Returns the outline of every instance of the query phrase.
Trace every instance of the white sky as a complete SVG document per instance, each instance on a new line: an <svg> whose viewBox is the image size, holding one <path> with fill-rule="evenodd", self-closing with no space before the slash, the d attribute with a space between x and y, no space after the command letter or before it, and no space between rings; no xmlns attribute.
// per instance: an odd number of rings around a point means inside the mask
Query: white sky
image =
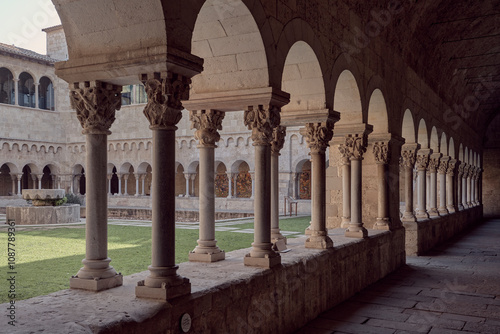
<svg viewBox="0 0 500 334"><path fill-rule="evenodd" d="M13 44L19 47L29 49L42 54L46 54L46 34L40 30L60 24L60 20L58 15L51 0L0 0L0 42L11 45Z"/></svg>

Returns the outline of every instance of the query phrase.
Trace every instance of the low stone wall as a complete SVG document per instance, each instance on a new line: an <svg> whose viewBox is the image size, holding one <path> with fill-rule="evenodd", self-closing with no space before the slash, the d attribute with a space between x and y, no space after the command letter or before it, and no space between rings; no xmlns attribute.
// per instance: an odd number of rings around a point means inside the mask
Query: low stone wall
<svg viewBox="0 0 500 334"><path fill-rule="evenodd" d="M15 221L17 225L30 225L53 224L63 224L79 222L80 220L80 206L76 204L68 204L70 205L54 206L33 206L29 205L17 206L8 206L6 209L6 219L9 221Z"/></svg>
<svg viewBox="0 0 500 334"><path fill-rule="evenodd" d="M421 255L435 246L447 240L465 229L470 225L481 220L482 216L482 206L477 206L451 214L426 220L422 220L414 223L403 223L406 230L406 254L410 256Z"/></svg>
<svg viewBox="0 0 500 334"><path fill-rule="evenodd" d="M143 220L152 220L152 208L128 207L108 207L108 218L126 219ZM176 221L182 222L199 221L199 212L196 210L176 210ZM253 217L253 212L232 212L216 211L215 215L215 219L220 220L238 218L249 217ZM80 217L86 217L86 207L80 207Z"/></svg>
<svg viewBox="0 0 500 334"><path fill-rule="evenodd" d="M134 290L137 283L148 275L147 271L124 277L124 286L97 293L74 290L65 290L48 295L17 302L16 307L23 312L23 317L30 321L19 321L17 328L20 332L43 331L51 332L54 328L67 333L181 333L179 323L182 315L188 313L192 319L191 334L200 333L238 334L257 333L290 333L304 325L324 311L347 299L363 288L385 276L405 263L404 240L404 228L389 232L369 230L369 239L344 238L342 229L329 231L335 247L329 250L305 249L305 238L289 239L290 252L282 254L282 264L269 270L243 266L243 258L249 249L228 252L224 261L210 264L193 262L180 264L178 273L190 279L193 294L175 299L167 303L135 298ZM2 309L8 304L1 304Z"/></svg>

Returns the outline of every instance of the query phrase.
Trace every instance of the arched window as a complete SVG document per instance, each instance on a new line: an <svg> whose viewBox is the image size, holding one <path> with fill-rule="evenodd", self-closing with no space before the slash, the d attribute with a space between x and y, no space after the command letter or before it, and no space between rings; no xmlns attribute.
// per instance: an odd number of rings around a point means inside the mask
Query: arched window
<svg viewBox="0 0 500 334"><path fill-rule="evenodd" d="M35 108L36 107L35 94L35 85L33 77L28 73L24 72L19 75L18 90L19 107L20 106Z"/></svg>
<svg viewBox="0 0 500 334"><path fill-rule="evenodd" d="M39 108L42 109L55 111L54 93L54 90L52 82L50 79L44 76L40 79L39 92Z"/></svg>
<svg viewBox="0 0 500 334"><path fill-rule="evenodd" d="M15 104L15 89L12 72L6 68L1 67L0 70L0 103L9 104Z"/></svg>

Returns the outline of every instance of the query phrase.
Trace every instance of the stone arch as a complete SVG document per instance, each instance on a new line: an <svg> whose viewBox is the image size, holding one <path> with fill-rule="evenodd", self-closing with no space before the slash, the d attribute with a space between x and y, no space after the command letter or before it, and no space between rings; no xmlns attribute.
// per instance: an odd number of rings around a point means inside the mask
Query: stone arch
<svg viewBox="0 0 500 334"><path fill-rule="evenodd" d="M15 86L14 75L11 70L5 67L0 67L0 103L14 105L15 103Z"/></svg>
<svg viewBox="0 0 500 334"><path fill-rule="evenodd" d="M38 93L39 107L41 109L50 110L55 111L55 101L54 88L53 81L47 76L41 76L39 83Z"/></svg>
<svg viewBox="0 0 500 334"><path fill-rule="evenodd" d="M446 156L450 155L449 154L449 150L447 142L447 137L445 132L444 131L441 133L440 146L440 153L441 153Z"/></svg>
<svg viewBox="0 0 500 334"><path fill-rule="evenodd" d="M464 160L462 160L466 163L469 163L469 150L467 146L466 146L464 150Z"/></svg>
<svg viewBox="0 0 500 334"><path fill-rule="evenodd" d="M223 92L244 89L249 89L269 86L269 77L268 64L265 45L255 18L249 8L254 7L255 2L252 2L252 7L247 7L244 1L238 0L206 0L201 7L194 25L191 40L192 46L191 53L204 59L204 70L192 78L191 94L195 95L204 93Z"/></svg>
<svg viewBox="0 0 500 334"><path fill-rule="evenodd" d="M402 131L401 129L402 137L406 139L406 143L416 143L417 139L415 133L415 124L412 112L408 109L406 109L404 113L402 124Z"/></svg>
<svg viewBox="0 0 500 334"><path fill-rule="evenodd" d="M189 143L189 148L192 149L197 147L196 141L193 139L191 139Z"/></svg>
<svg viewBox="0 0 500 334"><path fill-rule="evenodd" d="M424 119L423 118L421 119L420 120L417 135L417 140L418 142L421 146L421 148L429 148L429 135L426 123Z"/></svg>
<svg viewBox="0 0 500 334"><path fill-rule="evenodd" d="M181 163L177 162L176 163L175 186L175 195L178 196L184 196L186 193L186 186L185 171L184 167Z"/></svg>
<svg viewBox="0 0 500 334"><path fill-rule="evenodd" d="M18 105L20 106L34 108L36 107L35 84L36 81L35 76L27 71L23 71L18 78L19 79L18 84Z"/></svg>
<svg viewBox="0 0 500 334"><path fill-rule="evenodd" d="M230 147L228 146L234 143L234 138L230 137L227 139L226 146L226 147Z"/></svg>
<svg viewBox="0 0 500 334"><path fill-rule="evenodd" d="M336 124L340 125L345 124L361 124L363 121L363 110L361 96L359 86L357 80L350 70L345 69L337 78L334 93L334 105L333 107L335 111L340 112L340 121Z"/></svg>
<svg viewBox="0 0 500 334"><path fill-rule="evenodd" d="M305 199L310 200L311 198L311 163L310 159L301 159L295 166L295 171L297 174L295 188L297 189L296 193L294 197L301 199Z"/></svg>
<svg viewBox="0 0 500 334"><path fill-rule="evenodd" d="M440 152L440 143L436 127L434 125L431 130L430 141L429 146L433 151L435 153Z"/></svg>
<svg viewBox="0 0 500 334"><path fill-rule="evenodd" d="M16 188L17 182L17 176L16 178L17 171L17 167L13 164L8 162L0 165L0 196L13 196L17 194Z"/></svg>
<svg viewBox="0 0 500 334"><path fill-rule="evenodd" d="M241 147L245 146L246 143L243 137L238 137L236 143L235 147L236 146L237 147Z"/></svg>
<svg viewBox="0 0 500 334"><path fill-rule="evenodd" d="M454 143L454 141L453 137L450 137L449 142L448 150L448 154L451 158L455 159L456 155L456 151Z"/></svg>
<svg viewBox="0 0 500 334"><path fill-rule="evenodd" d="M51 176L57 176L58 174L58 168L56 165L52 164L46 164L42 170L43 171L42 184L42 189L54 189L57 184L57 180Z"/></svg>
<svg viewBox="0 0 500 334"><path fill-rule="evenodd" d="M371 94L368 105L368 123L373 126L373 133L388 133L389 131L388 115L386 102L383 94L380 89L376 88Z"/></svg>
<svg viewBox="0 0 500 334"><path fill-rule="evenodd" d="M234 178L234 186L232 190L233 192L232 196L235 197L246 198L250 198L252 194L252 179L250 175L250 166L248 162L244 160L237 160L232 164L231 168L231 172Z"/></svg>
<svg viewBox="0 0 500 334"><path fill-rule="evenodd" d="M229 180L227 172L227 168L224 162L220 161L215 161L215 193L216 197L221 197L223 198L228 197L229 187Z"/></svg>
<svg viewBox="0 0 500 334"><path fill-rule="evenodd" d="M465 162L464 159L464 151L462 143L459 145L458 158L461 162Z"/></svg>

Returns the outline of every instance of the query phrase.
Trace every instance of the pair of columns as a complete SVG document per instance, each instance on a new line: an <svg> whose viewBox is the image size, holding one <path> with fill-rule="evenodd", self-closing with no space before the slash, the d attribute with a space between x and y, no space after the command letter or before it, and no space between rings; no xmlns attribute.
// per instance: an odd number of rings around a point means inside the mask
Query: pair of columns
<svg viewBox="0 0 500 334"><path fill-rule="evenodd" d="M186 187L186 192L185 197L190 197L195 195L195 182L196 174L194 173L184 173L185 181L186 179L186 184L185 189Z"/></svg>
<svg viewBox="0 0 500 334"><path fill-rule="evenodd" d="M481 171L481 168L465 163L460 163L458 170L457 193L458 191L458 209L463 210L475 206L480 205L479 194L479 183Z"/></svg>

